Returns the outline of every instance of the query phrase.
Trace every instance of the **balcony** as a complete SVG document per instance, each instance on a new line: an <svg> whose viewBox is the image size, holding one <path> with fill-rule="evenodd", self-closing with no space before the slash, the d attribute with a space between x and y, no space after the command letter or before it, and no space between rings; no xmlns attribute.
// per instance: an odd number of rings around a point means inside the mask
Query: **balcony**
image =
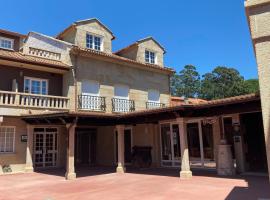
<svg viewBox="0 0 270 200"><path fill-rule="evenodd" d="M68 110L69 108L69 98L65 97L57 96L44 95L40 95L25 93L14 92L6 91L0 91L0 106L12 106L16 107L33 108L51 109L60 110Z"/></svg>
<svg viewBox="0 0 270 200"><path fill-rule="evenodd" d="M135 111L135 102L133 100L123 99L116 98L112 98L112 112L130 112Z"/></svg>
<svg viewBox="0 0 270 200"><path fill-rule="evenodd" d="M106 110L106 108L105 97L94 96L90 95L80 95L78 96L79 104L79 109L84 110L96 111L100 111L105 112Z"/></svg>
<svg viewBox="0 0 270 200"><path fill-rule="evenodd" d="M148 109L152 109L165 107L165 104L164 103L150 102L146 102L146 108Z"/></svg>

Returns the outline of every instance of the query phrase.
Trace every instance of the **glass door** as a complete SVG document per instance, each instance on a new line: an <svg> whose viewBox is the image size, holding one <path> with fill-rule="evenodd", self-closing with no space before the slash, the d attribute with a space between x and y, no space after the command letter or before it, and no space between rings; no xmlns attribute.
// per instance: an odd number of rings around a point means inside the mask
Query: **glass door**
<svg viewBox="0 0 270 200"><path fill-rule="evenodd" d="M34 161L35 167L39 168L40 167L52 167L56 166L57 156L57 129L55 128L35 128L34 131Z"/></svg>
<svg viewBox="0 0 270 200"><path fill-rule="evenodd" d="M179 132L179 128L177 124L167 123L160 125L161 141L162 152L161 158L162 156L162 166L180 166L181 155L180 142Z"/></svg>
<svg viewBox="0 0 270 200"><path fill-rule="evenodd" d="M202 144L201 137L201 131L200 127L199 122L193 122L187 124L187 131L188 145L190 161L190 165L194 167L198 167L202 166L203 162L203 154L201 151Z"/></svg>

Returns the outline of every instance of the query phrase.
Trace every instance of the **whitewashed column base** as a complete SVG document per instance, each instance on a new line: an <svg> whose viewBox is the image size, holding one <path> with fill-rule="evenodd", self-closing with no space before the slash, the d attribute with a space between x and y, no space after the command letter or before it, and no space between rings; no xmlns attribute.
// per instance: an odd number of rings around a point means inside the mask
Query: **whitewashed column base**
<svg viewBox="0 0 270 200"><path fill-rule="evenodd" d="M125 173L126 172L126 168L122 166L117 166L116 171L118 173Z"/></svg>
<svg viewBox="0 0 270 200"><path fill-rule="evenodd" d="M35 169L31 166L26 166L25 169L25 173L32 173L34 170Z"/></svg>
<svg viewBox="0 0 270 200"><path fill-rule="evenodd" d="M180 171L180 178L183 179L188 179L192 178L192 172L190 171Z"/></svg>
<svg viewBox="0 0 270 200"><path fill-rule="evenodd" d="M65 176L66 180L72 180L76 179L76 173L66 173Z"/></svg>

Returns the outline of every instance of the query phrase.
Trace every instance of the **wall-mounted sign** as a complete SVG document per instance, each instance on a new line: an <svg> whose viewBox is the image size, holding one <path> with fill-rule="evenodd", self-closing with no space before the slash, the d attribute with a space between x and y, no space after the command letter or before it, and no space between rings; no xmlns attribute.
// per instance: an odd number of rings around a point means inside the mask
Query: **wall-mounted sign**
<svg viewBox="0 0 270 200"><path fill-rule="evenodd" d="M21 135L21 142L27 142L28 136L26 135Z"/></svg>

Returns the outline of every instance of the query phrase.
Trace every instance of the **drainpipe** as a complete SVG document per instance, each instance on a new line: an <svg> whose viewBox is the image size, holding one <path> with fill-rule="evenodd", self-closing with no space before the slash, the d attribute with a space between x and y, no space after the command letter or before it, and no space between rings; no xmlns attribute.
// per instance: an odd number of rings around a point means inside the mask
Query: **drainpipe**
<svg viewBox="0 0 270 200"><path fill-rule="evenodd" d="M74 87L75 99L75 113L78 109L78 95L77 76L76 72L77 64L77 55L75 55L74 58L74 64L76 65L73 65L71 71L72 69L72 75L74 83Z"/></svg>

